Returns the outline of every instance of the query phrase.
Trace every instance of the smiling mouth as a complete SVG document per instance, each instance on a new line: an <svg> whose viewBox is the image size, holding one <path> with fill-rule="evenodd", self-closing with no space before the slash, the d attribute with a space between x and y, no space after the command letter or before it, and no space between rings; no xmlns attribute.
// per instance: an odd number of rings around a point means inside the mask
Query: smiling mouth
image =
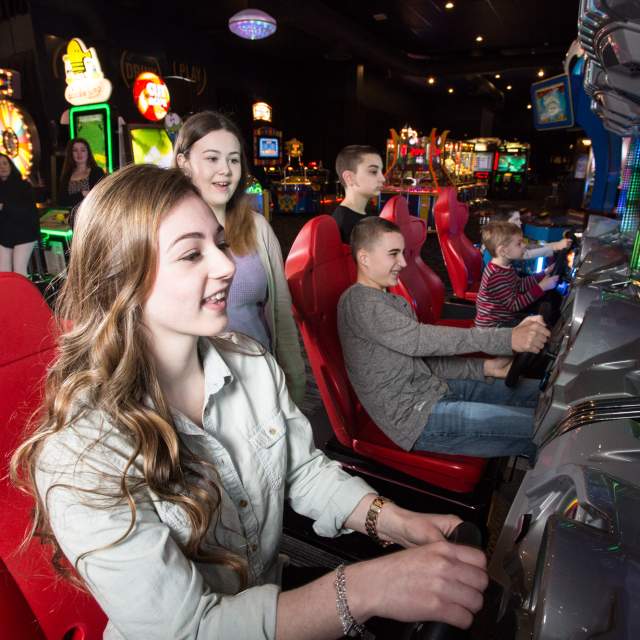
<svg viewBox="0 0 640 640"><path fill-rule="evenodd" d="M224 289L213 294L207 297L203 298L202 303L204 305L210 303L216 304L226 302L227 289Z"/></svg>

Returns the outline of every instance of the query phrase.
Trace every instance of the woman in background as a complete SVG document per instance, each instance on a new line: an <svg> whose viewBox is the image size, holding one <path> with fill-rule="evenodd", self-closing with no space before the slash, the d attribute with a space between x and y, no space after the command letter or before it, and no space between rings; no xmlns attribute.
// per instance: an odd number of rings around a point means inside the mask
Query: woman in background
<svg viewBox="0 0 640 640"><path fill-rule="evenodd" d="M81 138L76 138L69 141L66 149L65 158L62 169L58 194L58 205L68 207L74 207L79 204L98 181L104 176L104 172L97 165L87 141Z"/></svg>
<svg viewBox="0 0 640 640"><path fill-rule="evenodd" d="M35 204L33 192L29 183L23 179L19 171L7 155L0 153L0 271L7 272L14 271L27 277L27 267L34 246L39 236L39 218Z"/></svg>
<svg viewBox="0 0 640 640"><path fill-rule="evenodd" d="M245 192L248 174L248 166L241 135L236 125L224 115L211 111L204 111L188 118L179 133L174 150L174 163L191 179L224 228L236 270L227 301L228 329L245 333L256 340L275 356L286 377L288 389L295 403L300 404L304 396L306 382L304 365L297 331L291 309L292 302L285 277L281 248L272 228L263 216L251 210Z"/></svg>

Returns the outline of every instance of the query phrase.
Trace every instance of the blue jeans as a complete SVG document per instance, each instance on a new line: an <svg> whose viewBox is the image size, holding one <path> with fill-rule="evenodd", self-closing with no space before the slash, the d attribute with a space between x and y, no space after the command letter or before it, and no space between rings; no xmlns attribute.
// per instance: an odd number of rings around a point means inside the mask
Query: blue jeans
<svg viewBox="0 0 640 640"><path fill-rule="evenodd" d="M451 454L462 454L483 457L522 455L535 458L536 448L532 441L533 416L539 393L539 381L529 379L521 379L517 387L511 390L500 380L495 380L492 384L480 381L451 379L446 381L450 391L434 407L425 427L412 449Z"/></svg>

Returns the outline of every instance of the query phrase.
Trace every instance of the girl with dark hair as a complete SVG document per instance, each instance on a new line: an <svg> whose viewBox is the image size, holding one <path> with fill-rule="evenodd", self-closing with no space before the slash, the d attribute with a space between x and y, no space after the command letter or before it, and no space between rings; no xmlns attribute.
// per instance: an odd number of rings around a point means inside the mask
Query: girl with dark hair
<svg viewBox="0 0 640 640"><path fill-rule="evenodd" d="M39 237L39 218L35 204L33 192L29 183L23 179L19 171L7 155L0 153L0 271L8 272L13 271L27 276L27 267L35 243Z"/></svg>
<svg viewBox="0 0 640 640"><path fill-rule="evenodd" d="M66 148L65 157L61 173L58 195L58 205L68 207L76 207L82 200L104 175L103 170L97 165L87 141L82 138L76 138L69 141Z"/></svg>
<svg viewBox="0 0 640 640"><path fill-rule="evenodd" d="M239 334L226 334L226 302L235 267L228 256L223 231L213 212L181 171L133 164L103 179L80 204L68 272L58 300L57 316L61 331L56 358L48 372L42 408L34 429L16 451L11 462L11 478L36 498L31 533L53 547L53 560L63 573L90 590L109 618L104 639L332 639L357 628L372 615L405 620L435 619L467 627L480 606L487 579L482 552L443 541L459 522L458 517L412 513L378 497L363 480L348 475L313 446L310 424L290 399L280 367L256 342ZM285 559L279 555L285 499L298 512L313 519L316 532L329 537L365 528L375 540L396 543L408 549L373 560L343 567L303 586L280 592Z"/></svg>
<svg viewBox="0 0 640 640"><path fill-rule="evenodd" d="M252 211L245 193L248 175L248 166L240 132L235 124L224 115L209 110L194 115L187 119L180 131L174 149L174 166L178 166L194 183L224 228L227 241L236 266L236 274L230 290L228 304L229 328L249 335L274 354L286 377L288 389L297 405L302 401L306 385L305 370L297 331L292 314L290 293L285 279L282 255L279 243L272 229L264 217Z"/></svg>

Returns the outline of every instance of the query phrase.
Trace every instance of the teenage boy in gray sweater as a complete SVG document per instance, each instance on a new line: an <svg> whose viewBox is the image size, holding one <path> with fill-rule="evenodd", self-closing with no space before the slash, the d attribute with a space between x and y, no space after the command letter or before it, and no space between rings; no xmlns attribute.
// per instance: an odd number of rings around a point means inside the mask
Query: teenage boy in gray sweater
<svg viewBox="0 0 640 640"><path fill-rule="evenodd" d="M405 266L403 237L398 226L378 217L364 219L354 227L351 237L352 252L358 269L357 282L343 293L338 306L338 328L348 375L358 397L371 417L390 439L405 450L413 449L488 457L519 455L535 456L535 446L532 442L533 414L539 391L537 382L522 379L516 389L508 389L498 378L504 378L511 364L512 358L450 357L459 354L482 352L498 356L512 356L514 352L540 352L550 334L540 316L527 317L514 329L460 329L419 323L407 300L386 291L398 283L398 275Z"/></svg>

